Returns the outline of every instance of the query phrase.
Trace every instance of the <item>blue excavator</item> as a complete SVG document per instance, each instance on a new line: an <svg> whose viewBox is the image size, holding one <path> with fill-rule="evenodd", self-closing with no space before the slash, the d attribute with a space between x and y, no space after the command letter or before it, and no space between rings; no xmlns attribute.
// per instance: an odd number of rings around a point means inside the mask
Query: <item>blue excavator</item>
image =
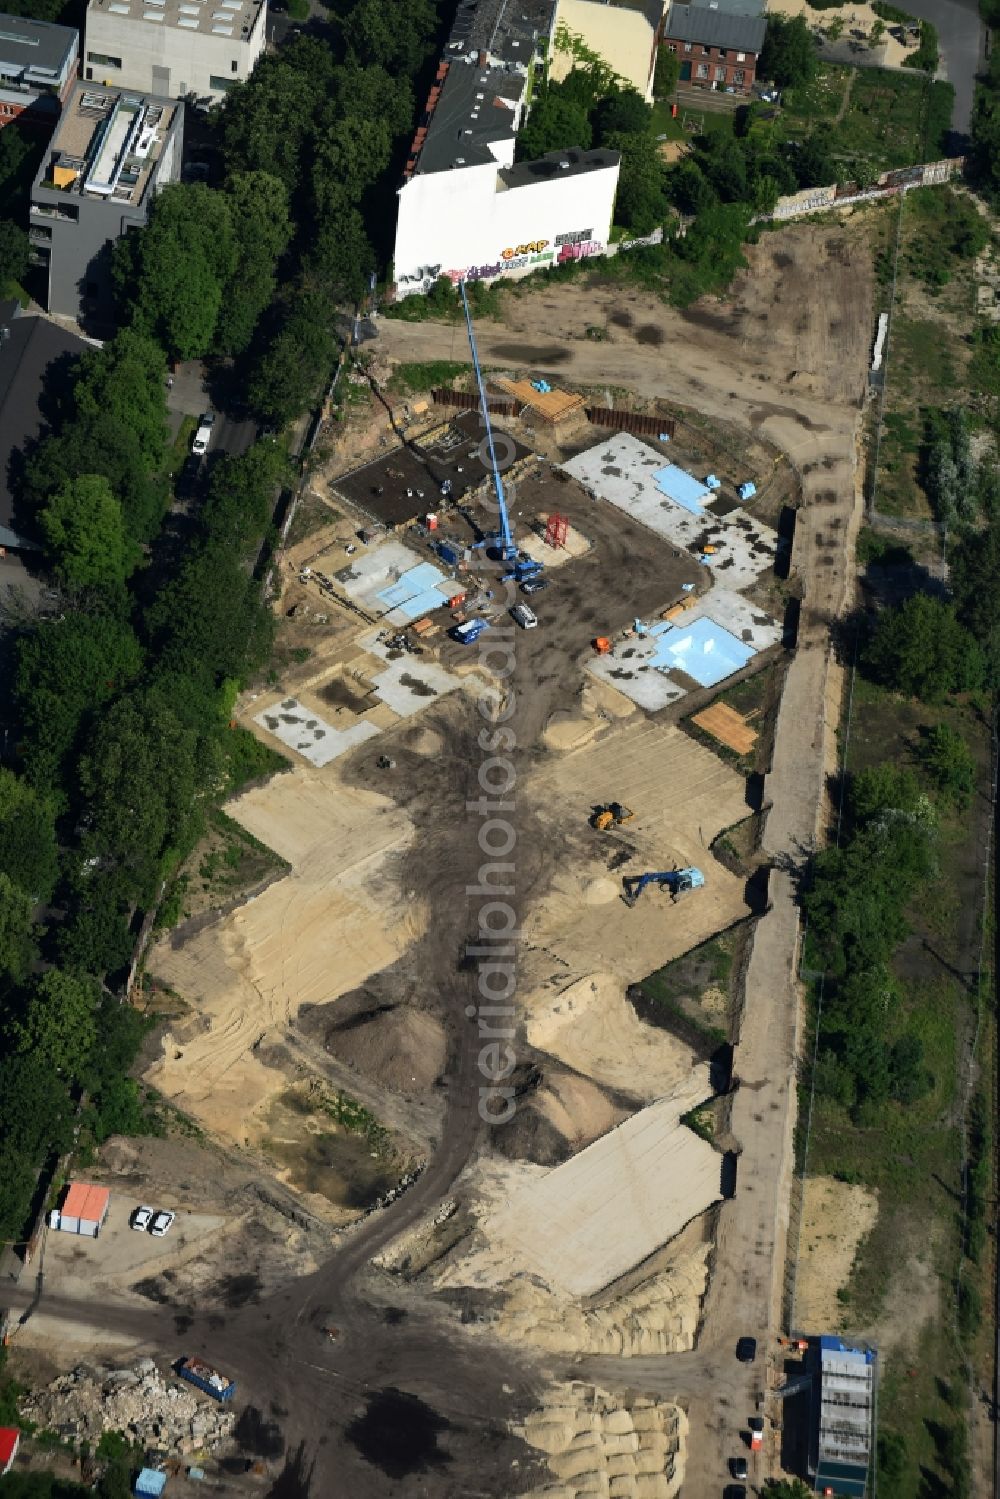
<svg viewBox="0 0 1000 1499"><path fill-rule="evenodd" d="M644 873L638 876L626 876L623 880L624 889L622 898L629 907L634 906L636 902L648 885L653 884L668 890L672 901L676 901L691 891L704 887L705 877L698 868L688 867L668 871Z"/></svg>

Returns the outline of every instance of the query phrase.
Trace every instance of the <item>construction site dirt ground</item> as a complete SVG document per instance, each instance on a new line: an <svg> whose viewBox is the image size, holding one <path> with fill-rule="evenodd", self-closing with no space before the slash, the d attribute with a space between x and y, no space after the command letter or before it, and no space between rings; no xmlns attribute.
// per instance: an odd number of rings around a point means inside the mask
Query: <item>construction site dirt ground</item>
<svg viewBox="0 0 1000 1499"><path fill-rule="evenodd" d="M191 1332L237 1367L246 1398L264 1403L281 1378L284 1439L309 1443L316 1494L346 1490L361 1499L393 1491L355 1429L362 1406L391 1386L423 1399L449 1459L405 1470L402 1481L432 1494L511 1493L539 1477L509 1468L507 1414L539 1405L540 1368L518 1341L492 1347L490 1358L416 1286L387 1288L368 1262L397 1233L438 1210L472 1158L497 1158L477 1116L479 1036L467 1017L477 981L465 953L475 922L467 896L484 858L468 802L479 794L479 716L468 676L461 689L320 771L303 762L234 801L228 812L290 865L290 872L239 910L161 939L149 966L180 997L147 1079L208 1131L237 1146L259 1181L278 1174L262 1153L275 1134L274 1103L313 1079L348 1092L429 1165L403 1200L339 1237L297 1302L294 1284L272 1299L274 1342L267 1372L260 1370L258 1307L234 1308L217 1329L202 1314L225 1299L207 1280ZM562 569L539 600L540 629L518 637L514 675L516 914L527 939L517 1046L532 1065L551 1046L553 1091L573 1072L590 1088L585 1108L563 1088L579 1143L704 1062L667 1032L643 1026L625 995L626 981L747 914L743 885L710 856L712 837L749 812L743 779L719 757L671 727L669 712L651 721L584 683L590 638L668 604L693 565L604 507L566 497L573 524L596 545ZM525 369L545 362L581 385L630 387L740 424L789 452L816 494L850 482L855 410L867 357L870 268L858 230L851 226L799 227L761 239L729 298L676 314L638 291L573 285L520 295L510 306L517 326L483 329L485 357ZM688 1456L692 1495L717 1491L734 1408L742 1411L749 1392L729 1346L742 1303L781 1255L770 1221L750 1225L761 1267L749 1287L739 1279L746 1239L733 1215L768 1199L784 1136L776 1101L775 1118L745 1132L748 1190L722 1207L733 1223L715 1262L732 1268L713 1308L715 1349L727 1348L726 1376L689 1416L699 1435ZM323 623L310 624L316 653L296 661L294 629L275 690L298 695L336 672L335 654L351 648L358 621L316 600L338 642L324 647ZM649 890L632 912L618 900L621 872L694 861L706 871L706 888L675 905ZM594 802L623 796L637 813L635 850L622 863L586 824ZM452 329L383 324L393 358L446 357ZM411 1034L444 1059L433 1082L420 1070L408 1095L399 1055ZM561 996L579 1013L593 1001L594 1034L582 1024L537 1029ZM814 723L802 720L802 789L811 793ZM765 1078L770 1039L759 1026L750 1079ZM168 1313L191 1304L163 1286L164 1272L152 1278ZM409 1011L439 1023L433 1036L409 1029ZM321 1328L332 1307L344 1338L331 1344ZM642 1059L632 1037L648 1032L658 1050ZM582 334L603 318L609 336L598 345ZM240 722L251 724L261 700L240 703ZM360 1024L338 1030L337 1007ZM546 1010L530 1011L534 993L545 993ZM378 754L391 754L394 770L378 770ZM327 1224L346 1217L332 1202ZM775 960L773 992L785 982Z"/></svg>

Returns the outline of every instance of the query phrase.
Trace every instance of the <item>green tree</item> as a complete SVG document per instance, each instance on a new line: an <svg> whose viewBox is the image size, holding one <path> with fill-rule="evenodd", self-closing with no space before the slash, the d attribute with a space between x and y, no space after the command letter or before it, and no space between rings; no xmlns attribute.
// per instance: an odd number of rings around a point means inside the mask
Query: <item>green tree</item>
<svg viewBox="0 0 1000 1499"><path fill-rule="evenodd" d="M103 714L80 761L79 778L84 798L82 849L84 860L103 880L113 879L117 890L141 907L152 902L160 879L200 825L201 807L210 786L198 733L183 724L158 695L138 695L121 699Z"/></svg>
<svg viewBox="0 0 1000 1499"><path fill-rule="evenodd" d="M123 310L135 327L153 335L170 356L183 359L201 358L215 349L215 334L225 294L236 271L236 247L229 199L203 183L187 184L173 183L155 196L146 226L116 240L111 268Z"/></svg>
<svg viewBox="0 0 1000 1499"><path fill-rule="evenodd" d="M8 219L0 219L0 289L12 282L21 282L28 264L28 236L21 227Z"/></svg>
<svg viewBox="0 0 1000 1499"><path fill-rule="evenodd" d="M296 192L313 118L326 89L323 76L313 76L308 68L298 65L304 49L297 47L261 57L249 79L232 87L223 102L220 117L228 172L263 172L286 185L291 196Z"/></svg>
<svg viewBox="0 0 1000 1499"><path fill-rule="evenodd" d="M54 562L54 572L61 585L72 593L94 588L122 588L139 559L138 549L126 537L121 506L102 475L82 475L69 481L53 494L40 513L39 523Z"/></svg>
<svg viewBox="0 0 1000 1499"><path fill-rule="evenodd" d="M51 897L58 874L58 853L53 806L27 782L8 769L0 768L0 870L37 903L44 903Z"/></svg>
<svg viewBox="0 0 1000 1499"><path fill-rule="evenodd" d="M273 616L261 600L260 587L229 545L210 543L191 554L176 577L160 593L146 612L145 625L162 670L192 674L191 663L198 662L198 674L215 689L226 679L243 680L249 670L262 664L272 641Z"/></svg>
<svg viewBox="0 0 1000 1499"><path fill-rule="evenodd" d="M15 1054L32 1056L65 1080L76 1079L86 1066L97 1036L95 1015L99 992L93 980L51 969L32 981L26 993L21 1011L11 1022L11 1037Z"/></svg>
<svg viewBox="0 0 1000 1499"><path fill-rule="evenodd" d="M17 648L16 697L22 721L22 751L28 778L35 787L54 787L63 781L66 761L91 717L138 676L143 660L142 648L130 626L109 616L72 614L62 621L42 622L21 640Z"/></svg>
<svg viewBox="0 0 1000 1499"><path fill-rule="evenodd" d="M59 928L57 942L60 960L65 968L98 976L115 973L124 968L131 958L135 942L131 932L127 900L119 892L120 881L111 877L96 879L77 876L75 901L71 912ZM82 876L89 875L91 871L81 871Z"/></svg>
<svg viewBox="0 0 1000 1499"><path fill-rule="evenodd" d="M875 679L907 696L917 697L928 703L940 702L951 693L974 689L982 683L984 671L982 655L970 633L957 619L954 607L926 594L916 594L900 606L882 611L862 659L864 668Z"/></svg>
<svg viewBox="0 0 1000 1499"><path fill-rule="evenodd" d="M622 154L615 208L615 222L638 234L648 234L669 217L669 201L667 195L667 174L655 141L650 134L610 135L605 143Z"/></svg>
<svg viewBox="0 0 1000 1499"><path fill-rule="evenodd" d="M630 87L610 95L598 102L592 117L593 135L596 144L602 145L608 142L610 137L617 135L643 135L651 130L652 108L635 89Z"/></svg>
<svg viewBox="0 0 1000 1499"><path fill-rule="evenodd" d="M585 108L550 91L540 96L532 108L527 122L518 136L516 147L518 159L524 161L536 160L550 152L574 148L589 149L592 142L591 125Z"/></svg>
<svg viewBox="0 0 1000 1499"><path fill-rule="evenodd" d="M342 35L349 56L363 65L376 64L408 76L414 76L420 69L432 50L432 41L438 28L438 18L432 0L408 0L405 7L392 0L357 0L342 23Z"/></svg>
<svg viewBox="0 0 1000 1499"><path fill-rule="evenodd" d="M961 810L968 809L975 787L976 770L974 758L962 734L945 722L928 728L920 746L920 758L936 789Z"/></svg>
<svg viewBox="0 0 1000 1499"><path fill-rule="evenodd" d="M206 536L217 542L228 542L242 550L246 545L257 541L266 530L280 487L292 477L292 470L285 450L275 442L262 441L255 444L239 457L224 457L214 468L200 519Z"/></svg>
<svg viewBox="0 0 1000 1499"><path fill-rule="evenodd" d="M332 303L353 303L359 300L367 288L370 276L375 267L375 256L369 240L361 212L344 198L337 203L330 189L326 189L327 201L331 208L331 217L320 222L314 240L304 256L302 278L304 291L324 297Z"/></svg>
<svg viewBox="0 0 1000 1499"><path fill-rule="evenodd" d="M24 979L36 951L34 938L33 905L31 898L4 873L0 872L0 974L17 981Z"/></svg>
<svg viewBox="0 0 1000 1499"><path fill-rule="evenodd" d="M259 319L274 295L277 265L289 242L291 230L287 189L281 181L263 172L234 173L227 181L225 190L228 201L236 251L234 272L225 291L217 325L216 343L224 353L241 353L248 347Z"/></svg>
<svg viewBox="0 0 1000 1499"><path fill-rule="evenodd" d="M653 88L654 96L659 99L667 98L673 93L679 80L680 70L680 58L667 45L661 44L657 50Z"/></svg>
<svg viewBox="0 0 1000 1499"><path fill-rule="evenodd" d="M805 18L801 16L790 18L778 14L768 15L764 44L757 76L773 80L780 88L807 84L815 75L818 61L816 47Z"/></svg>
<svg viewBox="0 0 1000 1499"><path fill-rule="evenodd" d="M152 338L125 328L99 350L89 352L80 359L68 391L57 401L52 434L44 439L28 464L24 493L28 501L40 509L56 491L82 474L102 474L121 504L127 534L134 540L145 541L154 533L162 517L167 491L162 477L167 449L165 366L163 352Z"/></svg>
<svg viewBox="0 0 1000 1499"><path fill-rule="evenodd" d="M332 376L335 360L335 344L332 322L333 309L315 294L304 292L292 296L277 313L270 335L247 378L247 396L252 408L264 418L282 425L306 410Z"/></svg>
<svg viewBox="0 0 1000 1499"><path fill-rule="evenodd" d="M64 1146L71 1132L72 1104L67 1089L57 1080L44 1060L31 1053L9 1054L0 1059L0 1138L9 1152L35 1162L50 1149Z"/></svg>

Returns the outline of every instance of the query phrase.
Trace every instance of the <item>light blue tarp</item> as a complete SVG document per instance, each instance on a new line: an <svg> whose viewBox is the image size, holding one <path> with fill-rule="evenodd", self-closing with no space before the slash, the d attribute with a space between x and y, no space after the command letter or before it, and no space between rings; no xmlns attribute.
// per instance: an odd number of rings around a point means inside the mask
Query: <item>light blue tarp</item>
<svg viewBox="0 0 1000 1499"><path fill-rule="evenodd" d="M651 475L659 491L692 514L702 514L704 502L711 497L711 492L706 485L675 465L668 465Z"/></svg>

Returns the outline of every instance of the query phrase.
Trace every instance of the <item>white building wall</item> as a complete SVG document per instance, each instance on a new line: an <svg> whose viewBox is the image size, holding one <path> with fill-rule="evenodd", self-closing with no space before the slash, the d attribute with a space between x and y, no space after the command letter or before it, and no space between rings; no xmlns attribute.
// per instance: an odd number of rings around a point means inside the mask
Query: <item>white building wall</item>
<svg viewBox="0 0 1000 1499"><path fill-rule="evenodd" d="M399 296L428 291L440 274L453 279L492 280L502 276L516 277L571 259L604 254L608 248L618 175L618 165L503 189L496 168L488 165L415 176L400 189L393 275Z"/></svg>
<svg viewBox="0 0 1000 1499"><path fill-rule="evenodd" d="M212 84L213 77L233 84L249 77L265 46L266 4L259 8L250 36L222 37L200 30L186 30L163 22L155 23L88 8L83 63L83 78L176 98L192 93L201 98L222 99L225 90ZM121 59L120 68L94 57Z"/></svg>

